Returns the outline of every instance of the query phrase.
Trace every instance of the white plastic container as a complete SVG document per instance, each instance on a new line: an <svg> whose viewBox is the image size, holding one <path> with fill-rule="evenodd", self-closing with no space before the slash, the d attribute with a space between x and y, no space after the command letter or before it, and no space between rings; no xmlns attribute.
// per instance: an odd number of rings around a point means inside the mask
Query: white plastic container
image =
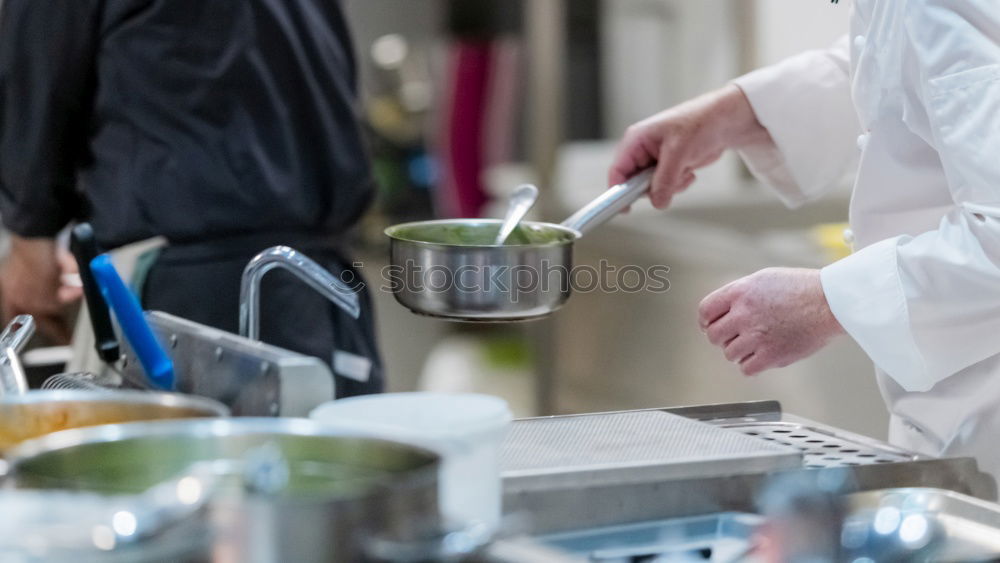
<svg viewBox="0 0 1000 563"><path fill-rule="evenodd" d="M506 401L490 395L414 392L362 396L324 403L312 411L311 418L322 423L358 432L363 435L367 432L432 449L443 456L440 483L440 507L446 519L459 526L477 522L494 531L499 524L502 510L501 501L500 454L503 441L512 417Z"/></svg>

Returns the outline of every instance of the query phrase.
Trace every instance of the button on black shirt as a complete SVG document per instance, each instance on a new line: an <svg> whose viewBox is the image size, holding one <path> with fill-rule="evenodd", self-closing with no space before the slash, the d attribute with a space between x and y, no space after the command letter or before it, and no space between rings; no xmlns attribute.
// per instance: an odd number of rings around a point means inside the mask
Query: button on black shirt
<svg viewBox="0 0 1000 563"><path fill-rule="evenodd" d="M337 0L3 0L0 11L0 221L22 236L52 236L71 219L89 219L103 245L112 247L158 234L180 243L268 230L337 233L353 224L371 199L371 180L357 122L355 66L343 14Z"/></svg>

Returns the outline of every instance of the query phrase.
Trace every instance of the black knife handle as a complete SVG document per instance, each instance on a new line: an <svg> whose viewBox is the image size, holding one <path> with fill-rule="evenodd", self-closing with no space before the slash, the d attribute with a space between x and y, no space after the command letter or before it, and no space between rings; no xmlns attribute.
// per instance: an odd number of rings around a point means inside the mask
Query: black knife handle
<svg viewBox="0 0 1000 563"><path fill-rule="evenodd" d="M95 238L92 227L89 223L81 223L72 228L70 240L70 250L77 261L85 299L89 312L90 319L95 338L95 349L100 358L107 363L113 363L119 359L120 352L119 345L111 320L109 309L91 272L90 265L91 261L101 253Z"/></svg>

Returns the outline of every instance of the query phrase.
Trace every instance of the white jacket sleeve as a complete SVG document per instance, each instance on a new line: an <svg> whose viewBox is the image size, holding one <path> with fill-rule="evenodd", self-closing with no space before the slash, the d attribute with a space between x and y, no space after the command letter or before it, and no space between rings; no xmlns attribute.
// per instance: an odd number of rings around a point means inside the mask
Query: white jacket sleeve
<svg viewBox="0 0 1000 563"><path fill-rule="evenodd" d="M745 93L760 123L769 131L775 144L747 146L738 151L752 173L775 190L788 207L796 207L823 194L840 183L857 158L856 139L860 131L857 115L851 100L848 41L846 35L829 49L805 52L777 64L754 71L733 81Z"/></svg>
<svg viewBox="0 0 1000 563"><path fill-rule="evenodd" d="M905 15L907 43L919 66L918 97L928 115L933 143L939 153L955 208L945 216L935 231L880 241L822 270L823 288L835 316L878 366L908 391L925 391L948 376L1000 352L1000 11L993 0L910 0ZM902 185L894 189L903 197L906 191Z"/></svg>

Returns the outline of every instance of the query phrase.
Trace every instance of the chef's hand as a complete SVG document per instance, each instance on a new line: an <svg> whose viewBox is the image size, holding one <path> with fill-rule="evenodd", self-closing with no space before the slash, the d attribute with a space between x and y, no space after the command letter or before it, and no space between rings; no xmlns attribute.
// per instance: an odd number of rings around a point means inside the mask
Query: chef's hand
<svg viewBox="0 0 1000 563"><path fill-rule="evenodd" d="M64 274L75 272L75 265L68 255L61 255L55 240L48 238L25 238L13 235L10 254L0 269L0 308L5 322L19 314L29 314L33 316L40 331L58 344L68 343L72 332L67 315L67 305L80 299L83 291L78 287L63 284Z"/></svg>
<svg viewBox="0 0 1000 563"><path fill-rule="evenodd" d="M650 200L655 207L662 209L667 207L675 194L687 188L694 182L696 170L716 161L726 149L764 142L771 142L769 133L758 121L747 98L737 86L729 85L664 111L631 126L627 129L609 173L608 185L616 185L647 168L657 165L650 191Z"/></svg>
<svg viewBox="0 0 1000 563"><path fill-rule="evenodd" d="M767 369L786 366L811 355L827 344L832 338L844 332L830 310L821 285L819 269L768 268L733 282L712 293L701 302L699 309L699 323L711 343L722 348L727 359L738 364L744 375L754 375Z"/></svg>

